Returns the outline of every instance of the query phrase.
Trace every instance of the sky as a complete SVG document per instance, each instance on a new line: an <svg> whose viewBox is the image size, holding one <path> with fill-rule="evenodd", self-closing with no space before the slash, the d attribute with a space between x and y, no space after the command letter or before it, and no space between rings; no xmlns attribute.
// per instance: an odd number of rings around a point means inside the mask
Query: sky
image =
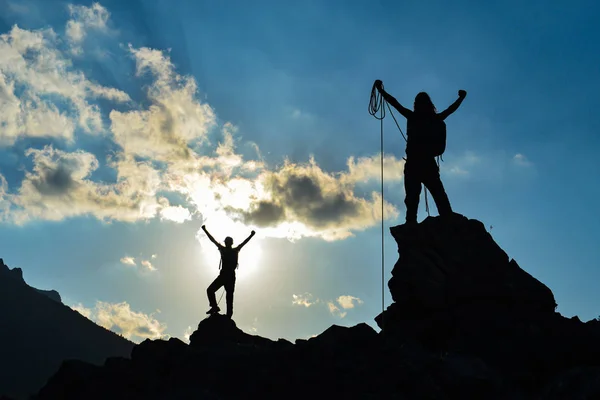
<svg viewBox="0 0 600 400"><path fill-rule="evenodd" d="M218 241L229 235L239 244L255 229L257 233L241 252L233 318L244 331L275 339L309 338L336 324L350 327L363 321L375 327L373 319L381 310L381 246L384 242L384 282L388 280L399 253L387 228L404 222L403 140L389 116L384 121L384 238L381 234L380 125L367 110L373 80L381 78L386 89L409 109L417 92L427 91L440 111L454 101L460 88L469 93L458 111L447 119L448 143L440 173L455 212L482 221L499 245L528 272L552 289L561 314L588 320L600 316L599 215L596 206L600 198L600 125L598 121L600 5L593 1L554 2L388 1L218 1L108 0L100 1L0 0L0 255L8 266L23 268L25 280L34 287L59 290L63 302L100 324L136 341L171 336L186 339L207 311L206 288L218 273L218 252L199 228L204 224ZM427 217L421 197L419 221ZM384 303L392 303L386 284Z"/></svg>

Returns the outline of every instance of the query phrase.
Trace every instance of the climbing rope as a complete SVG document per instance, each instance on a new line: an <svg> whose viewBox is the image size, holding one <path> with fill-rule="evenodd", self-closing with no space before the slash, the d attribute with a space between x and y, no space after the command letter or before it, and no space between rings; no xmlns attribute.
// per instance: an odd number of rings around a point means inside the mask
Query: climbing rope
<svg viewBox="0 0 600 400"><path fill-rule="evenodd" d="M385 295L384 282L385 277L384 246L384 151L383 120L385 117L385 108L382 104L387 103L383 97L378 91L374 83L372 88L369 106L369 114L371 115L380 121L380 140L381 168L381 294L382 292L381 298L382 314L385 310L385 306L384 293ZM380 115L377 116L378 111Z"/></svg>
<svg viewBox="0 0 600 400"><path fill-rule="evenodd" d="M384 243L384 146L383 121L386 115L385 105L386 106L405 142L407 142L407 138L400 126L389 104L377 89L375 83L374 83L372 87L370 99L368 107L369 114L371 115L380 121L380 129L381 179L381 238L381 271L382 277L381 281L382 299L382 312L385 312L385 303L384 299L385 289L385 285L384 281L385 277L385 267L384 256L385 252ZM425 205L428 216L430 216L427 194L427 188L424 186ZM439 156L438 158L438 168L439 166ZM383 88L383 84L381 84L382 90Z"/></svg>
<svg viewBox="0 0 600 400"><path fill-rule="evenodd" d="M225 288L224 285L222 288L222 292L220 297L217 303L217 307L219 305L225 292ZM222 264L222 259L220 259L219 266L219 270L221 270Z"/></svg>
<svg viewBox="0 0 600 400"><path fill-rule="evenodd" d="M225 292L225 288L223 286L221 295L217 303L217 307L219 305Z"/></svg>

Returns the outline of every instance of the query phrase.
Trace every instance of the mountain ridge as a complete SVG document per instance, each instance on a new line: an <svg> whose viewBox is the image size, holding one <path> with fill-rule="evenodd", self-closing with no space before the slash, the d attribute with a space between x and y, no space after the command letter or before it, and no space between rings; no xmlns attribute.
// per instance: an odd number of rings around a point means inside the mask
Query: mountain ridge
<svg viewBox="0 0 600 400"><path fill-rule="evenodd" d="M134 344L111 331L97 325L78 312L63 304L59 293L53 290L42 290L29 286L23 278L22 270L18 268L10 269L0 258L0 336L0 358L2 362L0 373L0 395L6 395L17 399L26 397L38 391L66 359L80 359L90 363L101 364L107 357L114 356L128 357Z"/></svg>
<svg viewBox="0 0 600 400"><path fill-rule="evenodd" d="M227 399L246 397L304 399L308 397L434 399L476 398L495 399L600 399L600 321L581 322L577 317L566 318L556 312L556 303L551 290L524 270L498 246L481 222L456 214L450 218L430 217L418 225L393 227L390 232L398 244L399 257L388 285L394 302L374 320L383 329L379 333L364 323L351 327L333 326L309 340L298 339L294 343L281 339L276 341L243 332L227 316L213 315L200 322L188 345L176 338L165 340L146 340L133 348L130 358L110 358L100 367L77 361L66 361L33 400L125 398L166 399L188 398Z"/></svg>

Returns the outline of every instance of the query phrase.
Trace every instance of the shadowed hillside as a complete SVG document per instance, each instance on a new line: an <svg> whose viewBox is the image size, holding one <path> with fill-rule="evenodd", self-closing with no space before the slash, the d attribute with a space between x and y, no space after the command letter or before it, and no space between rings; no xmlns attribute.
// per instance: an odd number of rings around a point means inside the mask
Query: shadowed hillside
<svg viewBox="0 0 600 400"><path fill-rule="evenodd" d="M395 227L390 230L398 245L400 257L393 270L389 286L394 302L376 321L382 328L380 334L364 323L351 327L333 326L310 340L276 341L244 333L227 316L215 315L201 321L187 345L179 339L144 341L133 349L131 359L111 358L101 367L78 361L66 362L34 399L176 399L199 398L207 399L270 398L300 399L313 398L376 399L600 399L600 321L583 323L576 317L568 319L555 312L556 304L551 290L526 272L496 244L481 222L456 215L444 218L428 218L419 225Z"/></svg>
<svg viewBox="0 0 600 400"><path fill-rule="evenodd" d="M108 356L129 356L134 344L112 332L95 324L60 301L60 295L55 291L38 290L27 285L22 277L22 271L17 268L10 270L0 258L0 395L8 395L15 398L24 398L28 395L37 392L56 371L64 359L78 359L93 363L101 364Z"/></svg>

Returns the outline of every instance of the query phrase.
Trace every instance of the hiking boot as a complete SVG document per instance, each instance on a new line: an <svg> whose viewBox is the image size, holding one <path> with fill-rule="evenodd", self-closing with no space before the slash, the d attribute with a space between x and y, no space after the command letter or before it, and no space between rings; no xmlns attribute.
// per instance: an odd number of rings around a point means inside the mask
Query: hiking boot
<svg viewBox="0 0 600 400"><path fill-rule="evenodd" d="M211 307L211 309L206 312L206 314L210 314L210 315L214 314L218 314L220 310L221 309L217 306L213 306L215 307Z"/></svg>

